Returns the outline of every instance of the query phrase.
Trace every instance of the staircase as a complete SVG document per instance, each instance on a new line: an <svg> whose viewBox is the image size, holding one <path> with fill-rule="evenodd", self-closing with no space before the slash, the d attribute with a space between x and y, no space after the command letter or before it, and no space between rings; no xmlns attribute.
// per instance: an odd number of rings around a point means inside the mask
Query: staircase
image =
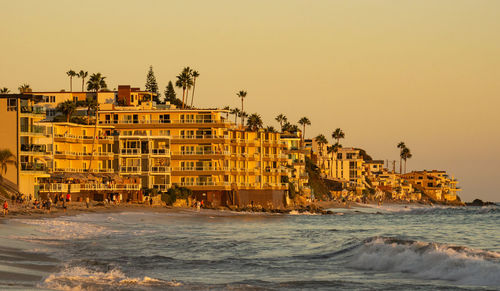
<svg viewBox="0 0 500 291"><path fill-rule="evenodd" d="M8 200L14 195L16 195L20 194L19 190L17 185L4 177L4 178L0 180L0 199L1 201Z"/></svg>

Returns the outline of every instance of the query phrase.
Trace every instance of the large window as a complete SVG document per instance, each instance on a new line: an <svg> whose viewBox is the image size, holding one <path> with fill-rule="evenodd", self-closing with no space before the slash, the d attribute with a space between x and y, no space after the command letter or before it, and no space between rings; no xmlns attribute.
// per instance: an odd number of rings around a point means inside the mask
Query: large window
<svg viewBox="0 0 500 291"><path fill-rule="evenodd" d="M17 99L13 98L9 98L7 101L7 110L10 111L16 111L17 109Z"/></svg>

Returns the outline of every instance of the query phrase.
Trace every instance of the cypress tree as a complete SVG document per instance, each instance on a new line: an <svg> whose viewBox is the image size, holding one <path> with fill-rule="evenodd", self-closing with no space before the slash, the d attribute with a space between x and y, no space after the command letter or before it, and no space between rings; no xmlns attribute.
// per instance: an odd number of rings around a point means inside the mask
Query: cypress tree
<svg viewBox="0 0 500 291"><path fill-rule="evenodd" d="M176 99L176 94L174 89L172 81L169 81L168 85L166 86L165 95L165 101L167 101L173 104L177 98Z"/></svg>
<svg viewBox="0 0 500 291"><path fill-rule="evenodd" d="M150 67L147 76L146 84L145 85L146 91L153 92L151 93L156 93L157 95L153 97L153 101L154 101L159 104L160 102L160 98L161 94L158 89L158 85L153 71L153 67L151 65Z"/></svg>

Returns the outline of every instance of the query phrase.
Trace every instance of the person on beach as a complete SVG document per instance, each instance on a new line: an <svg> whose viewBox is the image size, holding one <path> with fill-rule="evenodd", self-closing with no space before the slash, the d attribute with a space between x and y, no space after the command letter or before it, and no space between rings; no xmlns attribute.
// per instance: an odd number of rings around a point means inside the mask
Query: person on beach
<svg viewBox="0 0 500 291"><path fill-rule="evenodd" d="M63 211L66 212L67 208L67 206L65 201L63 198L62 203Z"/></svg>
<svg viewBox="0 0 500 291"><path fill-rule="evenodd" d="M87 209L89 208L89 205L90 201L88 195L85 200Z"/></svg>
<svg viewBox="0 0 500 291"><path fill-rule="evenodd" d="M8 214L8 204L7 200L5 200L3 206L3 214L4 216Z"/></svg>
<svg viewBox="0 0 500 291"><path fill-rule="evenodd" d="M51 204L52 202L50 198L49 199L46 203L46 208L48 212L49 214L51 210Z"/></svg>
<svg viewBox="0 0 500 291"><path fill-rule="evenodd" d="M71 199L71 197L69 193L67 193L66 198L66 202L69 203Z"/></svg>

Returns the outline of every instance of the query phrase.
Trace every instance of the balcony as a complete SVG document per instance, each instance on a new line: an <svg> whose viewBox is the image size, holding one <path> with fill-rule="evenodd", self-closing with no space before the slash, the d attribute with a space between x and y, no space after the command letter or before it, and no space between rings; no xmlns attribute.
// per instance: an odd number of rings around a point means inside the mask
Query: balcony
<svg viewBox="0 0 500 291"><path fill-rule="evenodd" d="M170 150L165 148L153 148L152 150L151 148L150 154L152 155L156 155L163 156L168 155L170 154Z"/></svg>
<svg viewBox="0 0 500 291"><path fill-rule="evenodd" d="M123 173L141 173L141 170L139 166L123 166L121 167L120 168L120 172Z"/></svg>
<svg viewBox="0 0 500 291"><path fill-rule="evenodd" d="M76 168L55 168L54 171L55 172L77 173L90 173L88 172L95 173L114 173L114 169L107 168L103 169L90 169L90 172L88 169Z"/></svg>
<svg viewBox="0 0 500 291"><path fill-rule="evenodd" d="M21 106L21 115L31 115L36 116L45 117L46 111L44 107L34 106Z"/></svg>
<svg viewBox="0 0 500 291"><path fill-rule="evenodd" d="M229 168L223 167L176 167L172 168L172 171L181 172L214 172L229 171Z"/></svg>
<svg viewBox="0 0 500 291"><path fill-rule="evenodd" d="M231 185L231 183L227 182L214 182L210 181L204 182L194 181L196 182L185 182L177 183L177 185L197 190L202 190L219 189L226 190L224 189L229 189Z"/></svg>
<svg viewBox="0 0 500 291"><path fill-rule="evenodd" d="M45 164L37 163L21 163L21 171L29 172L36 173L34 172L44 173L48 171L48 169Z"/></svg>
<svg viewBox="0 0 500 291"><path fill-rule="evenodd" d="M88 183L86 184L82 184L80 189L83 191L116 191L125 190L129 191L134 190L136 191L141 189L141 185L139 184L102 184L92 183Z"/></svg>
<svg viewBox="0 0 500 291"><path fill-rule="evenodd" d="M30 155L39 154L48 154L47 150L46 149L46 145L28 144L21 144L20 148L21 152L21 154L32 154Z"/></svg>
<svg viewBox="0 0 500 291"><path fill-rule="evenodd" d="M123 155L140 155L141 153L141 149L139 148L123 148L120 150L120 154Z"/></svg>
<svg viewBox="0 0 500 291"><path fill-rule="evenodd" d="M58 193L76 193L80 192L81 188L81 184L76 184L56 183L51 183L49 184L41 184L39 189L41 192Z"/></svg>
<svg viewBox="0 0 500 291"><path fill-rule="evenodd" d="M170 173L171 169L170 167L166 166L151 166L150 168L150 172L155 173L163 174Z"/></svg>
<svg viewBox="0 0 500 291"><path fill-rule="evenodd" d="M20 129L21 133L21 135L28 135L43 136L47 135L46 127L44 126L32 125L31 127L27 125L22 125Z"/></svg>
<svg viewBox="0 0 500 291"><path fill-rule="evenodd" d="M208 142L224 142L224 141L229 139L229 137L225 135L214 135L208 134L206 135L176 135L172 136L171 144L172 143L189 143Z"/></svg>

